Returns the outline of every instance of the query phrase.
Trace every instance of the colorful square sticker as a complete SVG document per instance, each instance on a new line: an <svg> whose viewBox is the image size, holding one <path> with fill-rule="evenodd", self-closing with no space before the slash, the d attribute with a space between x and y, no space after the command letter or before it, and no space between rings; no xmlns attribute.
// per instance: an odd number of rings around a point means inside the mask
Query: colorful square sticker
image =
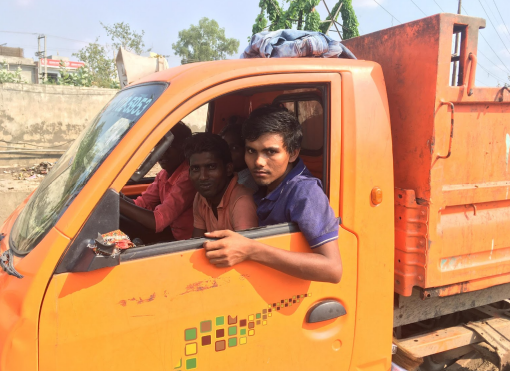
<svg viewBox="0 0 510 371"><path fill-rule="evenodd" d="M197 359L195 358L191 358L186 360L186 370L195 369L197 366Z"/></svg>
<svg viewBox="0 0 510 371"><path fill-rule="evenodd" d="M195 341L194 343L186 344L185 347L185 355L188 356L197 354L197 344Z"/></svg>
<svg viewBox="0 0 510 371"><path fill-rule="evenodd" d="M211 331L212 329L212 321L210 320L206 320L208 321L202 321L200 324L200 332L202 333L206 333Z"/></svg>
<svg viewBox="0 0 510 371"><path fill-rule="evenodd" d="M197 338L197 328L190 328L185 330L185 341L196 340Z"/></svg>

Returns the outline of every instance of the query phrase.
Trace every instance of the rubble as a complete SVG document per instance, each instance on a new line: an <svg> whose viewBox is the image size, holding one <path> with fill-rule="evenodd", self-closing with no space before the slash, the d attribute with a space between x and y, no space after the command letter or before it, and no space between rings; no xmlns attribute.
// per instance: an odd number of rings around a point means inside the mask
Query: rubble
<svg viewBox="0 0 510 371"><path fill-rule="evenodd" d="M40 162L39 164L35 164L31 167L27 168L23 167L24 168L6 170L2 171L6 174L12 174L12 178L15 180L36 180L45 176L50 171L54 164L50 162Z"/></svg>

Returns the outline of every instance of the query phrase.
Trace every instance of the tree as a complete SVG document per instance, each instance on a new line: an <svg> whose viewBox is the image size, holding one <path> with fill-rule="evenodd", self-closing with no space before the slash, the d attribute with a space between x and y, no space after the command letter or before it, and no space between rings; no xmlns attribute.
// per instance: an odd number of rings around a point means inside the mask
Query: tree
<svg viewBox="0 0 510 371"><path fill-rule="evenodd" d="M343 26L343 39L346 40L355 37L359 36L358 28L359 24L352 5L352 0L341 0L343 4L341 9L341 13Z"/></svg>
<svg viewBox="0 0 510 371"><path fill-rule="evenodd" d="M111 27L100 22L109 37L111 38L113 47L118 50L120 46L131 52L141 55L142 53L151 51L151 48L145 50L145 45L143 41L143 37L145 33L143 29L140 34L130 28L129 24L122 22L116 23Z"/></svg>
<svg viewBox="0 0 510 371"><path fill-rule="evenodd" d="M289 0L290 4L286 11L277 0L260 0L259 5L261 11L257 17L252 29L253 34L263 31L267 27L267 20L264 15L267 14L270 22L269 31L274 31L280 29L291 29L295 23L297 30L319 31L320 21L320 14L314 9L320 2L320 0Z"/></svg>
<svg viewBox="0 0 510 371"><path fill-rule="evenodd" d="M204 17L200 19L198 25L191 25L189 29L186 29L179 32L179 38L177 42L172 44L173 51L181 57L181 64L193 62L219 60L224 59L228 56L237 53L240 43L237 39L226 37L224 28L220 28L217 22Z"/></svg>
<svg viewBox="0 0 510 371"><path fill-rule="evenodd" d="M108 57L109 54L104 46L98 44L98 37L94 43L90 43L85 47L72 55L75 56L81 61L86 63L86 67L92 76L92 82L93 86L105 88L111 88L117 80L117 74L114 60L110 57Z"/></svg>
<svg viewBox="0 0 510 371"><path fill-rule="evenodd" d="M320 0L284 0L290 4L285 11L277 0L260 0L259 5L261 11L257 16L252 29L253 34L260 32L267 28L270 32L280 29L291 29L295 26L296 29L326 33L331 22L321 22L319 13L314 9L320 2ZM351 0L339 0L332 9L330 14L327 16L327 20L331 20L334 16L336 22L338 9L341 5L340 13L342 14L343 27L343 39L359 36L357 28L358 22L352 6ZM266 18L266 13L268 17L270 24Z"/></svg>
<svg viewBox="0 0 510 371"><path fill-rule="evenodd" d="M5 83L25 83L25 82L22 78L21 73L22 69L18 66L16 70L17 71L9 71L7 68L7 63L4 59L4 61L0 62L0 84Z"/></svg>
<svg viewBox="0 0 510 371"><path fill-rule="evenodd" d="M113 57L114 52L121 46L127 50L139 54L151 50L150 48L145 50L145 44L143 40L144 32L143 30L139 33L131 29L129 24L123 22L115 23L111 27L100 22L106 32L107 36L111 38L113 44L104 46L98 43L99 37L94 43L90 43L79 51L72 54L85 63L89 73L92 75L92 85L105 88L120 88L115 61Z"/></svg>

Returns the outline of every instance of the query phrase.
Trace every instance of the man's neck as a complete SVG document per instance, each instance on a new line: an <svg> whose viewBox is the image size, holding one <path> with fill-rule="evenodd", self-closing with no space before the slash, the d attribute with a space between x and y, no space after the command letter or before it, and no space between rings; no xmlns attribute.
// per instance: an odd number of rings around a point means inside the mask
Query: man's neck
<svg viewBox="0 0 510 371"><path fill-rule="evenodd" d="M233 177L234 176L230 176L223 190L217 195L213 198L209 199L206 198L206 200L210 206L215 216L218 218L217 209L218 205L220 204L223 197Z"/></svg>
<svg viewBox="0 0 510 371"><path fill-rule="evenodd" d="M284 174L273 182L267 186L266 192L266 196L272 192L274 190L283 182L286 177L292 170L297 163L297 161L293 161L295 162L288 164Z"/></svg>

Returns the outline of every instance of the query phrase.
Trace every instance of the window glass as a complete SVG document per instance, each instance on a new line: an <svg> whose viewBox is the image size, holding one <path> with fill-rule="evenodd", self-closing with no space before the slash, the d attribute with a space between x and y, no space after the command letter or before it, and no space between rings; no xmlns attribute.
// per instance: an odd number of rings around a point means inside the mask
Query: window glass
<svg viewBox="0 0 510 371"><path fill-rule="evenodd" d="M206 103L192 112L181 120L184 123L191 129L193 133L200 132L205 132L207 120L208 111L209 107L209 103ZM158 162L153 167L143 178L154 178L158 173L162 169Z"/></svg>
<svg viewBox="0 0 510 371"><path fill-rule="evenodd" d="M323 110L320 102L313 100L307 101L297 101L297 117L302 126L303 136L302 148L306 150L320 150L323 146L324 123L323 122Z"/></svg>
<svg viewBox="0 0 510 371"><path fill-rule="evenodd" d="M118 93L73 143L67 151L60 159L32 196L23 210L18 217L11 234L11 246L16 253L25 254L34 248L37 244L56 223L60 217L104 160L130 129L166 88L167 84L150 84L129 88Z"/></svg>
<svg viewBox="0 0 510 371"><path fill-rule="evenodd" d="M193 133L198 132L205 132L206 128L207 118L209 106L209 103L206 103L192 112L181 120L184 123L191 129Z"/></svg>

